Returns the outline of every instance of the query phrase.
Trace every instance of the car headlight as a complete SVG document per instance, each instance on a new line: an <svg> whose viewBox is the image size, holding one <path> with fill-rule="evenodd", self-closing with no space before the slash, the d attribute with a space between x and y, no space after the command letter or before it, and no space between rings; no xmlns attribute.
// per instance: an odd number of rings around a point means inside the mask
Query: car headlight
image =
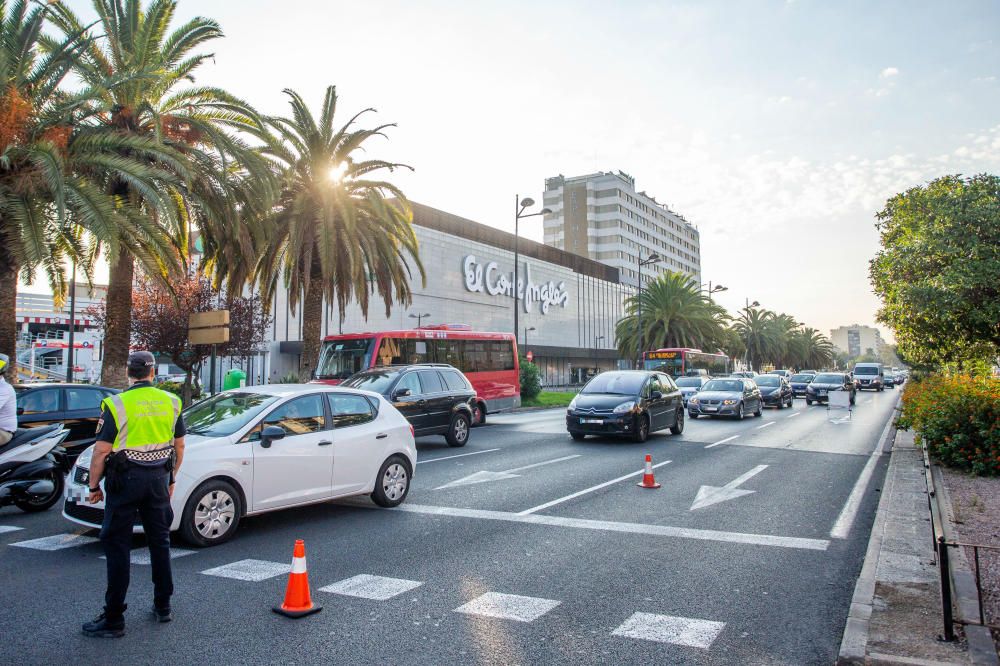
<svg viewBox="0 0 1000 666"><path fill-rule="evenodd" d="M621 414L626 413L631 411L635 408L636 402L634 401L629 401L620 404L613 409L613 413L617 414Z"/></svg>
<svg viewBox="0 0 1000 666"><path fill-rule="evenodd" d="M699 400L696 396L691 396L688 400L689 404L698 404Z"/></svg>
<svg viewBox="0 0 1000 666"><path fill-rule="evenodd" d="M573 398L569 404L568 409L571 410L575 410L577 405L578 396Z"/></svg>
<svg viewBox="0 0 1000 666"><path fill-rule="evenodd" d="M732 405L737 403L737 400L733 399L725 399L722 404L727 405Z"/></svg>

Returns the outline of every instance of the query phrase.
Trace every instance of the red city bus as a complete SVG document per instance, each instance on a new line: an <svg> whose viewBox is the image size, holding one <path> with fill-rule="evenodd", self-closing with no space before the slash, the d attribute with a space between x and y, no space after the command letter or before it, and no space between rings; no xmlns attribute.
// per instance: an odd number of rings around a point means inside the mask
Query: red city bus
<svg viewBox="0 0 1000 666"><path fill-rule="evenodd" d="M462 324L422 326L414 329L368 333L333 335L324 338L315 377L316 381L337 384L359 371L373 367L422 363L447 363L462 371L478 394L476 421L482 423L486 414L510 410L520 405L519 365L516 342L512 333L477 332Z"/></svg>
<svg viewBox="0 0 1000 666"><path fill-rule="evenodd" d="M643 353L644 362L643 367L648 370L659 370L665 372L675 378L690 375L704 374L702 370L706 371L708 375L713 376L727 375L730 371L730 359L724 354L704 353L700 349L684 348L664 348Z"/></svg>

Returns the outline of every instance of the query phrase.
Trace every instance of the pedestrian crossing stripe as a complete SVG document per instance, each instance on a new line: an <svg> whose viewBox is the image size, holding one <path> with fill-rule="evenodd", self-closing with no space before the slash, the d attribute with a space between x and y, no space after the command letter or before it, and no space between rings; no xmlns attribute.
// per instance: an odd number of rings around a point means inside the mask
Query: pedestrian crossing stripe
<svg viewBox="0 0 1000 666"><path fill-rule="evenodd" d="M359 574L359 575L319 588L320 591L355 597L382 601L390 599L422 585L422 582L367 574Z"/></svg>
<svg viewBox="0 0 1000 666"><path fill-rule="evenodd" d="M13 543L9 545L17 547L26 548L44 551L53 551L85 545L98 542L98 538L77 533L65 533Z"/></svg>
<svg viewBox="0 0 1000 666"><path fill-rule="evenodd" d="M679 617L641 612L636 612L611 633L612 635L704 649L708 649L724 628L725 623L700 619Z"/></svg>
<svg viewBox="0 0 1000 666"><path fill-rule="evenodd" d="M201 571L205 575L214 576L252 582L260 582L284 574L288 574L291 570L291 564L287 562L282 563L252 559L246 559Z"/></svg>
<svg viewBox="0 0 1000 666"><path fill-rule="evenodd" d="M140 565L151 565L150 551L146 548L133 549L130 553L130 560L131 564ZM196 551L182 549L170 548L170 560L194 554ZM101 555L99 559L106 559L106 556Z"/></svg>
<svg viewBox="0 0 1000 666"><path fill-rule="evenodd" d="M455 609L459 613L530 623L547 613L560 604L560 601L533 597L493 592L488 592Z"/></svg>

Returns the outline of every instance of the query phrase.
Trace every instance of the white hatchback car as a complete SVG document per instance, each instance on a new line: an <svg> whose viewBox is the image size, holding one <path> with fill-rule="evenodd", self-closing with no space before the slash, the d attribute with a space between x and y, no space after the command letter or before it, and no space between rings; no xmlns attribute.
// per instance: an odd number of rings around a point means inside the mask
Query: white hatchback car
<svg viewBox="0 0 1000 666"><path fill-rule="evenodd" d="M412 426L389 402L376 393L321 385L275 385L248 387L224 392L190 407L184 413L187 432L184 458L171 501L174 515L171 531L179 530L185 540L197 546L214 546L232 537L242 516L357 495L370 495L379 506L395 507L407 497L417 457ZM67 483L63 514L69 520L91 527L101 527L104 503L88 504L86 498L92 447L81 454ZM137 518L136 531L142 531Z"/></svg>

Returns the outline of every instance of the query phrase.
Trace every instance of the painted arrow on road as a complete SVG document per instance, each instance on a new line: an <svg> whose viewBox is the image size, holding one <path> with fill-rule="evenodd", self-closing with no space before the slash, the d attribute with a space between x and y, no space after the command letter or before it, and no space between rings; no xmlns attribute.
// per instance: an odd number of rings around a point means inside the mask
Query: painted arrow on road
<svg viewBox="0 0 1000 666"><path fill-rule="evenodd" d="M519 477L517 473L525 470L568 460L581 456L576 454L550 460L498 472L488 471L480 471L470 475L435 488L437 490L492 481L501 480Z"/></svg>
<svg viewBox="0 0 1000 666"><path fill-rule="evenodd" d="M767 465L759 465L725 485L721 487L717 487L704 485L700 487L690 510L700 509L718 503L754 493L753 490L740 489L739 486L768 467Z"/></svg>

